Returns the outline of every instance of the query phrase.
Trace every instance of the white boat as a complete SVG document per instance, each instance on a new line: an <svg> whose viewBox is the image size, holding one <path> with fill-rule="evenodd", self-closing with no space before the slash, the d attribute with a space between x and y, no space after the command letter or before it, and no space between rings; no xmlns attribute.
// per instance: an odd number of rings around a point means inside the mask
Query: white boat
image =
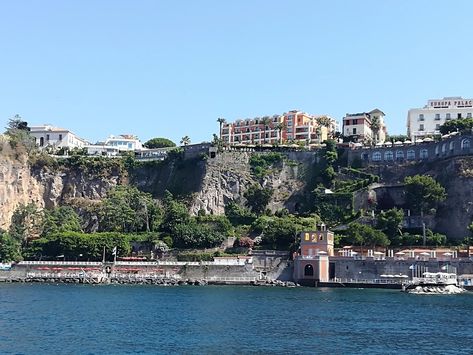
<svg viewBox="0 0 473 355"><path fill-rule="evenodd" d="M403 285L403 291L410 293L421 294L452 294L461 293L465 291L463 288L458 287L457 275L454 273L436 272L438 273L424 272L422 277L413 277L412 281Z"/></svg>

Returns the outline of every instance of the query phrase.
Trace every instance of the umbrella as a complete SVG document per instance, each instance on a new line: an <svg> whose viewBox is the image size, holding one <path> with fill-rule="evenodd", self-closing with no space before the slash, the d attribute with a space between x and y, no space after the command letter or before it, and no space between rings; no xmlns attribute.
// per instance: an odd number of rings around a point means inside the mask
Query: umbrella
<svg viewBox="0 0 473 355"><path fill-rule="evenodd" d="M386 253L377 251L373 253L379 255L383 255Z"/></svg>
<svg viewBox="0 0 473 355"><path fill-rule="evenodd" d="M447 252L442 254L445 256L452 256L453 254L449 252Z"/></svg>
<svg viewBox="0 0 473 355"><path fill-rule="evenodd" d="M401 251L394 254L398 255L405 255L405 253Z"/></svg>
<svg viewBox="0 0 473 355"><path fill-rule="evenodd" d="M359 253L355 252L351 252L352 255L357 255Z"/></svg>
<svg viewBox="0 0 473 355"><path fill-rule="evenodd" d="M422 143L425 141L421 139L417 139L416 142L417 143Z"/></svg>
<svg viewBox="0 0 473 355"><path fill-rule="evenodd" d="M399 277L404 278L409 278L409 276L404 274L400 275L399 276Z"/></svg>
<svg viewBox="0 0 473 355"><path fill-rule="evenodd" d="M403 145L403 142L399 141L397 141L393 144L396 145Z"/></svg>
<svg viewBox="0 0 473 355"><path fill-rule="evenodd" d="M381 275L379 276L381 277L387 277L390 275L383 274Z"/></svg>
<svg viewBox="0 0 473 355"><path fill-rule="evenodd" d="M324 251L318 251L318 254L321 255L325 255L328 253Z"/></svg>
<svg viewBox="0 0 473 355"><path fill-rule="evenodd" d="M408 144L412 144L412 141L408 140L407 140L403 143Z"/></svg>
<svg viewBox="0 0 473 355"><path fill-rule="evenodd" d="M420 252L420 255L425 256L430 256L430 253L426 252L422 252L421 254Z"/></svg>
<svg viewBox="0 0 473 355"><path fill-rule="evenodd" d="M428 137L424 139L424 142L432 142L433 140L434 139Z"/></svg>

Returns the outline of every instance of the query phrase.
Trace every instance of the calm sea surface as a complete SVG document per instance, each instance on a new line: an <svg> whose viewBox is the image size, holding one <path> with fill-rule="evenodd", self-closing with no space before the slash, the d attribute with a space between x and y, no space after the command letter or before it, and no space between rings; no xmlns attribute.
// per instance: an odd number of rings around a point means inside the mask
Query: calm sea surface
<svg viewBox="0 0 473 355"><path fill-rule="evenodd" d="M377 290L293 288L221 287L94 286L84 285L0 284L0 354L63 354L182 353L189 354L278 353L282 354L303 353L312 354L379 353L473 354L473 294L445 296L408 295L397 291Z"/></svg>

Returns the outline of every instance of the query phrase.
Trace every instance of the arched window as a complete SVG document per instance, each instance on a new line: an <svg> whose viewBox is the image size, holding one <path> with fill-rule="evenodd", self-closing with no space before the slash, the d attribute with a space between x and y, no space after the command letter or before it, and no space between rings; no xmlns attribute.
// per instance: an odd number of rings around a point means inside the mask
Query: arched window
<svg viewBox="0 0 473 355"><path fill-rule="evenodd" d="M375 161L381 161L382 157L381 158L381 153L379 152L374 152L372 156L372 160Z"/></svg>
<svg viewBox="0 0 473 355"><path fill-rule="evenodd" d="M435 148L435 155L438 156L439 154L439 148L438 144Z"/></svg>
<svg viewBox="0 0 473 355"><path fill-rule="evenodd" d="M443 144L442 145L441 151L443 155L444 154L446 153L446 144L445 143Z"/></svg>
<svg viewBox="0 0 473 355"><path fill-rule="evenodd" d="M461 148L462 150L466 150L470 149L470 140L468 139L463 139L461 143Z"/></svg>
<svg viewBox="0 0 473 355"><path fill-rule="evenodd" d="M449 145L449 149L451 153L452 152L454 151L454 143L452 140Z"/></svg>
<svg viewBox="0 0 473 355"><path fill-rule="evenodd" d="M311 264L307 264L304 269L304 276L313 276L314 274L314 270L312 265Z"/></svg>
<svg viewBox="0 0 473 355"><path fill-rule="evenodd" d="M44 137L40 137L40 147L44 146Z"/></svg>
<svg viewBox="0 0 473 355"><path fill-rule="evenodd" d="M428 157L428 153L427 149L422 149L420 152L420 159L427 159Z"/></svg>
<svg viewBox="0 0 473 355"><path fill-rule="evenodd" d="M415 151L413 150L408 150L407 153L407 160L415 160Z"/></svg>
<svg viewBox="0 0 473 355"><path fill-rule="evenodd" d="M403 160L404 158L404 152L400 150L399 150L397 151L396 152L396 160Z"/></svg>
<svg viewBox="0 0 473 355"><path fill-rule="evenodd" d="M393 152L391 151L386 151L384 155L384 160L387 161L392 161L394 158Z"/></svg>

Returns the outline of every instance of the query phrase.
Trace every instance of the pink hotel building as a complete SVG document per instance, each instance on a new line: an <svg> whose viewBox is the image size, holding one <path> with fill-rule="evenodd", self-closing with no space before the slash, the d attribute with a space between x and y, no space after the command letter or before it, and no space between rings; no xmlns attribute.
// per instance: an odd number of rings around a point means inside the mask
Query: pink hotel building
<svg viewBox="0 0 473 355"><path fill-rule="evenodd" d="M318 124L317 119L323 116L315 116L297 110L293 110L281 115L267 116L268 124L264 125L264 118L239 119L234 122L222 124L222 138L223 142L230 145L245 144L270 144L292 142L302 142L305 144L319 144L328 138L330 134L334 133L338 125L335 120L327 116L330 120L329 128Z"/></svg>

